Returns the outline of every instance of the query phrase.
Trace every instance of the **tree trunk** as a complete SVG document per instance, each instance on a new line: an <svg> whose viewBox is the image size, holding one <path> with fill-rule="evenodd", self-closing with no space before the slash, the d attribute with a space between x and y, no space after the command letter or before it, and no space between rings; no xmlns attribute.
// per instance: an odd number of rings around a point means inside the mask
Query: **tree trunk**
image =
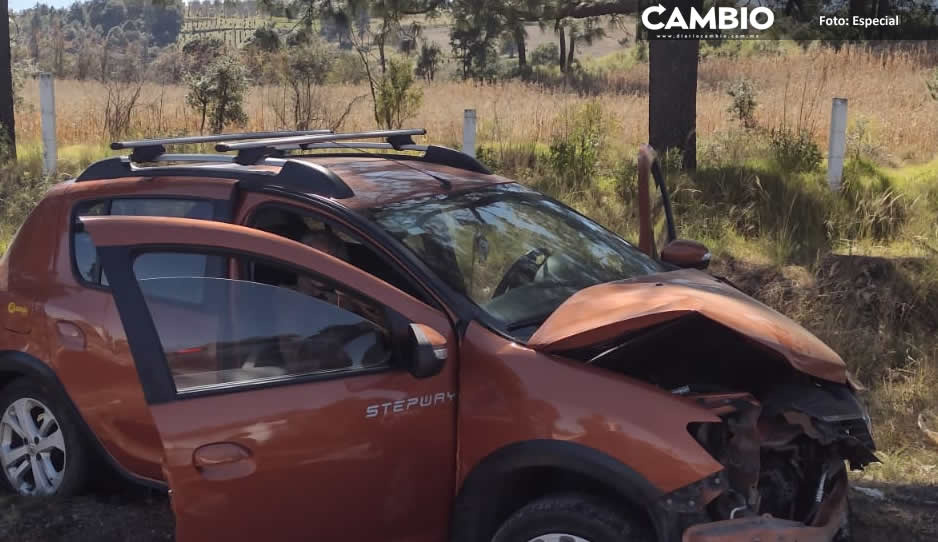
<svg viewBox="0 0 938 542"><path fill-rule="evenodd" d="M572 67L575 55L576 31L572 28L571 28L568 39L569 43L567 60L566 65L569 71Z"/></svg>
<svg viewBox="0 0 938 542"><path fill-rule="evenodd" d="M527 66L526 49L526 44L523 24L519 24L513 33L518 55L518 65L522 70Z"/></svg>
<svg viewBox="0 0 938 542"><path fill-rule="evenodd" d="M649 45L649 142L660 155L672 148L682 149L682 168L690 170L696 169L696 99L699 52L699 40L672 40L651 38Z"/></svg>
<svg viewBox="0 0 938 542"><path fill-rule="evenodd" d="M866 8L866 0L849 0L848 7L848 12L850 16L865 16L867 11Z"/></svg>
<svg viewBox="0 0 938 542"><path fill-rule="evenodd" d="M378 42L379 58L379 62L381 70L382 75L386 73L386 60L385 49L384 36Z"/></svg>
<svg viewBox="0 0 938 542"><path fill-rule="evenodd" d="M557 27L559 38L560 49L559 54L559 63L561 72L566 72L566 44L564 28L560 25L558 20Z"/></svg>
<svg viewBox="0 0 938 542"><path fill-rule="evenodd" d="M9 155L12 158L16 159L15 132L14 101L10 44L9 16L0 23L0 123L4 131L4 138L9 145ZM0 5L3 13L8 13L8 0L0 0Z"/></svg>
<svg viewBox="0 0 938 542"><path fill-rule="evenodd" d="M891 14L891 10L890 5L888 0L878 0L877 7L877 14L876 12L877 17L883 17L887 16Z"/></svg>

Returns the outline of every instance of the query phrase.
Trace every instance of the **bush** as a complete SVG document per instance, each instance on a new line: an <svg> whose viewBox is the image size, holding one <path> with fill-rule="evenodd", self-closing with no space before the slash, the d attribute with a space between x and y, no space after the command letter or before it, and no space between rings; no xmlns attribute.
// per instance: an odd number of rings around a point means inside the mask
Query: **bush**
<svg viewBox="0 0 938 542"><path fill-rule="evenodd" d="M546 43L538 46L531 52L529 61L532 66L546 65L544 66L559 65L559 51L558 46L554 43Z"/></svg>
<svg viewBox="0 0 938 542"><path fill-rule="evenodd" d="M519 177L526 177L550 162L549 152L546 146L532 141L488 143L480 145L477 150L477 159L491 169L503 175Z"/></svg>
<svg viewBox="0 0 938 542"><path fill-rule="evenodd" d="M731 97L731 104L726 111L732 115L747 129L756 128L756 123L754 114L757 104L755 97L755 91L751 83L746 80L739 80L731 85L726 93Z"/></svg>
<svg viewBox="0 0 938 542"><path fill-rule="evenodd" d="M37 160L33 162L22 160L4 163L0 169L0 202L4 202L0 209L0 252L4 251L13 235L28 215L42 198L46 191L52 186L53 182L51 178L42 176L40 172L41 161Z"/></svg>
<svg viewBox="0 0 938 542"><path fill-rule="evenodd" d="M842 239L851 239L870 238L878 240L889 240L898 237L901 227L906 221L910 213L911 202L903 195L897 191L891 179L878 171L873 164L863 159L854 159L847 162L845 167L840 202L842 209L832 221L832 235Z"/></svg>
<svg viewBox="0 0 938 542"><path fill-rule="evenodd" d="M358 55L350 52L340 52L335 56L329 78L330 82L342 84L357 84L361 83L367 79L367 73Z"/></svg>
<svg viewBox="0 0 938 542"><path fill-rule="evenodd" d="M600 154L608 129L600 104L596 101L591 101L581 105L569 108L561 114L559 127L549 148L549 162L556 176L572 188L579 188L589 183L597 172L600 159Z"/></svg>
<svg viewBox="0 0 938 542"><path fill-rule="evenodd" d="M419 108L423 96L421 88L415 87L415 80L413 66L408 60L392 58L389 62L387 71L375 87L376 94L375 113L378 120L385 127L389 129L399 129L405 121L414 115Z"/></svg>
<svg viewBox="0 0 938 542"><path fill-rule="evenodd" d="M779 166L785 171L792 172L805 172L817 170L822 162L823 157L819 148L812 136L807 130L800 130L796 131L783 127L782 128L772 129L770 133L770 146L774 157Z"/></svg>
<svg viewBox="0 0 938 542"><path fill-rule="evenodd" d="M846 138L846 142L847 154L856 159L866 159L875 161L880 163L887 162L889 158L888 150L884 145L880 144L878 139L874 137L874 131L871 123L869 119L865 117L860 117L855 119L847 131Z"/></svg>
<svg viewBox="0 0 938 542"><path fill-rule="evenodd" d="M648 46L646 40L638 40L635 45L633 52L633 56L636 61L640 63L648 62Z"/></svg>

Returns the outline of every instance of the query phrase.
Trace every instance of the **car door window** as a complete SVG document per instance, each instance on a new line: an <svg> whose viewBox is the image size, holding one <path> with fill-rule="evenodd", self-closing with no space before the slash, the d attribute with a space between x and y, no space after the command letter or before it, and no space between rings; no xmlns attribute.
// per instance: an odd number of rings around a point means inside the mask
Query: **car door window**
<svg viewBox="0 0 938 542"><path fill-rule="evenodd" d="M177 392L191 392L220 386L253 385L302 377L346 375L371 372L389 367L391 355L388 327L380 305L355 293L332 285L328 280L295 271L271 262L252 260L245 264L257 272L246 280L236 280L199 275L149 276L134 266L136 276L159 337ZM182 322L168 309L174 304L190 306L197 302L185 296L198 297L203 322ZM144 258L166 259L178 257L182 254L210 257L206 254L151 252L137 257L137 262ZM268 282L253 280L263 275Z"/></svg>
<svg viewBox="0 0 938 542"><path fill-rule="evenodd" d="M207 200L176 198L117 198L106 200L98 200L77 204L74 213L72 235L72 251L76 272L85 283L107 286L107 279L102 273L97 258L96 248L82 226L80 218L91 216L120 215L127 216L159 216L189 218L211 220L214 214L214 205ZM208 262L202 261L203 268L216 271ZM150 268L158 262L150 262Z"/></svg>

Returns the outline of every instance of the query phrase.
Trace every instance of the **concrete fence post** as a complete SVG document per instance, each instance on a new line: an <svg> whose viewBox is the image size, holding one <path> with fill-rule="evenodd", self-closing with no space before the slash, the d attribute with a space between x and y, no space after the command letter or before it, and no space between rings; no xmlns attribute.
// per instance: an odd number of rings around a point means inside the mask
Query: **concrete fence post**
<svg viewBox="0 0 938 542"><path fill-rule="evenodd" d="M462 152L475 158L476 154L476 111L473 109L464 109L463 132L463 141Z"/></svg>
<svg viewBox="0 0 938 542"><path fill-rule="evenodd" d="M57 154L56 141L56 123L54 81L52 74L48 73L40 73L39 78L41 124L41 135L43 147L42 153L43 157L43 174L52 176L56 171Z"/></svg>
<svg viewBox="0 0 938 542"><path fill-rule="evenodd" d="M833 98L832 105L829 138L828 170L827 179L830 189L835 192L840 190L842 181L846 143L847 111L848 100L844 98Z"/></svg>

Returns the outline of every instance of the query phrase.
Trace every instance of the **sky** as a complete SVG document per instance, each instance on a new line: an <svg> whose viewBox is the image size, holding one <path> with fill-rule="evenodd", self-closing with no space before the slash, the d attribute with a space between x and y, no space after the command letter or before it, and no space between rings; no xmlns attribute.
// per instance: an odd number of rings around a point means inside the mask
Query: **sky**
<svg viewBox="0 0 938 542"><path fill-rule="evenodd" d="M36 0L9 0L9 9L13 11L19 11L33 7L37 4ZM71 5L75 0L43 0L38 3L58 8L67 7Z"/></svg>

